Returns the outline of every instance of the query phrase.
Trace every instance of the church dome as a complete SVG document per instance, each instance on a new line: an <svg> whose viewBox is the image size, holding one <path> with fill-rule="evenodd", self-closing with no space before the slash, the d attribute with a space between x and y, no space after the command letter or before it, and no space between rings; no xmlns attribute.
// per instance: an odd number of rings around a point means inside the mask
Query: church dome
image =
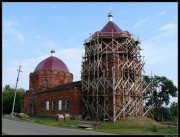
<svg viewBox="0 0 180 137"><path fill-rule="evenodd" d="M45 59L38 64L34 71L34 72L41 71L45 71L50 70L54 71L54 70L58 71L69 72L69 70L64 62L58 58L53 56L52 54L51 56ZM52 49L51 54L56 52L53 50Z"/></svg>

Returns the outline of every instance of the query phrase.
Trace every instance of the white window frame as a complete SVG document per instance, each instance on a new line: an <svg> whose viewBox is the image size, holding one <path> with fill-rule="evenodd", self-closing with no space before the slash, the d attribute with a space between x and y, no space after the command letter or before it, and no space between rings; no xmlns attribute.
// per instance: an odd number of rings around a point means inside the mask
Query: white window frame
<svg viewBox="0 0 180 137"><path fill-rule="evenodd" d="M49 110L49 101L46 101L46 110Z"/></svg>
<svg viewBox="0 0 180 137"><path fill-rule="evenodd" d="M62 100L60 98L58 101L58 110L61 111L62 109Z"/></svg>

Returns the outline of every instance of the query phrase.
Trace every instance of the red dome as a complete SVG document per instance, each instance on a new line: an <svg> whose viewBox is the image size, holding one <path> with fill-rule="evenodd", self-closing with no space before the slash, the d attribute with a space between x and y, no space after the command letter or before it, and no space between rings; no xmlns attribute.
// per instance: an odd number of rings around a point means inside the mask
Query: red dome
<svg viewBox="0 0 180 137"><path fill-rule="evenodd" d="M69 71L67 67L64 62L56 57L52 56L50 57L49 57L40 62L37 66L34 71L35 72L43 70L47 71L48 70L54 70L66 72L70 72Z"/></svg>

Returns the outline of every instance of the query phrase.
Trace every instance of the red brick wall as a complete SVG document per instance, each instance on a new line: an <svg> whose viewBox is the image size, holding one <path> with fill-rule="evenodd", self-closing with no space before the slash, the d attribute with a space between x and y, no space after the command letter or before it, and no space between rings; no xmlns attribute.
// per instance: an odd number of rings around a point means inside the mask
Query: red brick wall
<svg viewBox="0 0 180 137"><path fill-rule="evenodd" d="M81 99L80 94L81 88L79 87L73 87L75 88L61 90L53 91L48 91L50 92L45 91L36 95L30 95L25 97L24 104L24 113L29 114L30 114L29 105L30 103L34 101L36 106L35 107L35 114L38 115L54 116L57 114L68 113L74 116L79 115L81 115ZM65 100L69 100L70 104L69 105L69 111L66 111L65 108ZM62 101L62 109L60 112L58 109L58 100L61 99ZM49 101L49 110L46 110L46 101ZM55 108L53 111L52 108L52 101L55 101ZM41 110L41 103L44 102L44 110ZM29 90L28 92L30 92Z"/></svg>
<svg viewBox="0 0 180 137"><path fill-rule="evenodd" d="M23 112L27 114L31 114L30 105L32 103L37 104L37 100L38 100L36 93L33 91L26 91L25 98L24 99Z"/></svg>
<svg viewBox="0 0 180 137"><path fill-rule="evenodd" d="M68 72L50 71L39 71L34 73L30 73L29 78L29 91L27 91L25 96L24 103L24 110L23 108L24 113L29 114L43 115L52 116L62 113L69 113L72 115L81 115L81 96L80 98L81 88L79 87L75 87L68 89L52 91L46 91L46 89L51 88L55 86L64 84L69 83L73 81L73 74ZM62 101L62 109L60 112L58 109L58 100L61 99ZM69 100L69 111L65 110L65 100ZM44 80L47 80L48 84L48 88L44 88L43 83ZM49 110L46 110L46 101L49 101ZM52 101L55 101L55 108L53 111L52 108ZM42 102L44 102L44 110L42 110ZM40 93L39 92L39 91L44 91Z"/></svg>
<svg viewBox="0 0 180 137"><path fill-rule="evenodd" d="M43 82L45 80L47 80L48 84L47 84L49 89L50 88L51 88L55 86L63 84L72 82L73 80L73 74L68 72L56 71L37 71L39 72L31 73L30 72L29 78L30 80L29 85L29 89L31 90L35 89L34 90L40 89L38 90L42 90L44 89Z"/></svg>

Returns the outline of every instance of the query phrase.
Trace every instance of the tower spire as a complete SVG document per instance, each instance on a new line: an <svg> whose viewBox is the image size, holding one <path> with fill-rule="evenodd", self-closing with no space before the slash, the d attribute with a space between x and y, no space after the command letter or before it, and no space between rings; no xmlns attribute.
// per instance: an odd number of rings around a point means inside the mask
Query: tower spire
<svg viewBox="0 0 180 137"><path fill-rule="evenodd" d="M111 5L110 7L110 11L108 15L109 19L109 21L113 21L113 15L111 11Z"/></svg>

